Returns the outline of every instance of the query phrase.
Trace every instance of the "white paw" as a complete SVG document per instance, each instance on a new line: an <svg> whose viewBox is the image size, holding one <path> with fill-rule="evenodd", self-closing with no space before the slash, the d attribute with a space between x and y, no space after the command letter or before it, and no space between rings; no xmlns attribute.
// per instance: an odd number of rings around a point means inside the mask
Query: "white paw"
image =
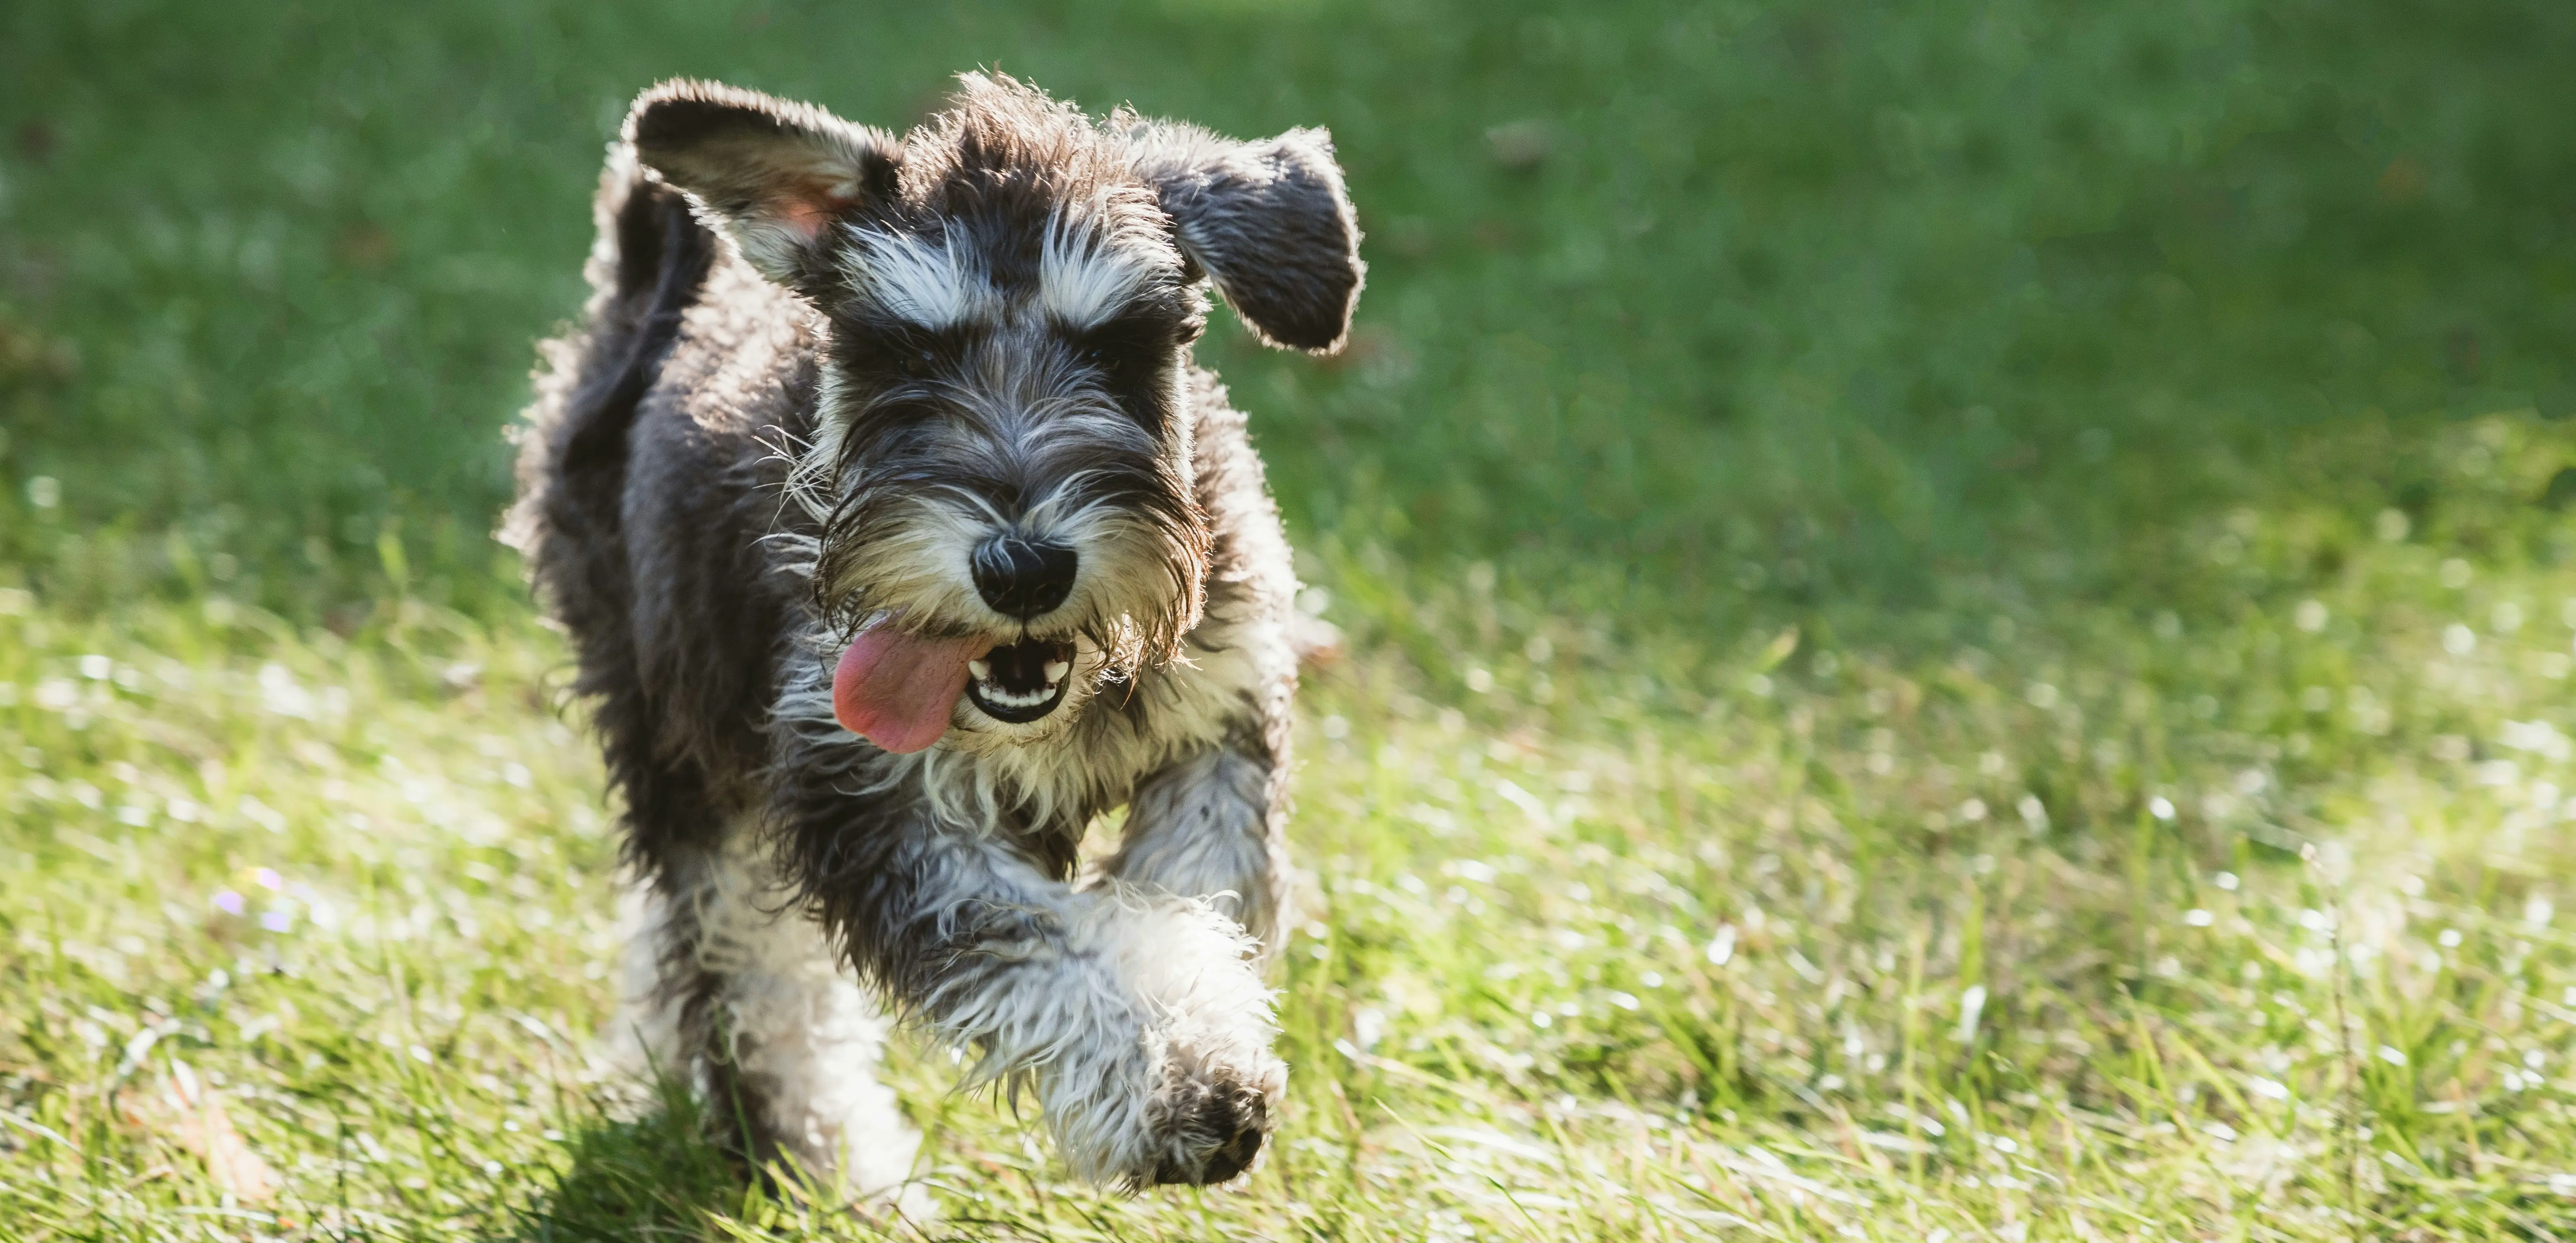
<svg viewBox="0 0 2576 1243"><path fill-rule="evenodd" d="M1272 1051L1271 997L1250 957L1254 947L1235 924L1199 901L1136 901L1130 894L1095 945L1114 966L1124 1004L1095 1008L1073 1029L1081 1033L1038 1065L1042 1099L1065 1158L1077 1174L1096 1182L1130 1187L1223 1182L1249 1167L1276 1122L1286 1083L1286 1066Z"/></svg>

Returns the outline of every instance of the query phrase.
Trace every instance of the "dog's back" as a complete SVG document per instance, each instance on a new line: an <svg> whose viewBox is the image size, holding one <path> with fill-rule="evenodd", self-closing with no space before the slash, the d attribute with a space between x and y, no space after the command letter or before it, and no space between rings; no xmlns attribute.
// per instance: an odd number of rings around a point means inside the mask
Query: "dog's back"
<svg viewBox="0 0 2576 1243"><path fill-rule="evenodd" d="M732 257L680 193L646 173L623 151L605 169L594 208L601 234L586 269L594 290L579 326L549 344L520 448L520 499L507 528L551 613L574 638L578 668L574 694L593 702L612 781L628 803L630 856L653 868L676 847L703 842L753 794L743 786L766 752L765 719L778 679L779 637L790 628L804 586L772 572L759 544L799 517L780 502L782 438L811 435L815 371L810 311Z"/></svg>

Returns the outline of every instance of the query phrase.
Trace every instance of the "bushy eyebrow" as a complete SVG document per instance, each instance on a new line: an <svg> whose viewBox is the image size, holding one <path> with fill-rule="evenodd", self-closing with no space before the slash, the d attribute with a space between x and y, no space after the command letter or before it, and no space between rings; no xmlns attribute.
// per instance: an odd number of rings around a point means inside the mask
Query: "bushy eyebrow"
<svg viewBox="0 0 2576 1243"><path fill-rule="evenodd" d="M952 233L936 240L915 234L889 232L854 226L847 230L839 265L844 279L853 293L877 306L887 316L931 330L946 329L987 312L995 298L991 283L967 247L961 246Z"/></svg>
<svg viewBox="0 0 2576 1243"><path fill-rule="evenodd" d="M1110 225L1099 207L1084 211L1061 207L1046 223L1046 233L1038 244L1038 301L1049 316L1070 329L1089 329L1114 316L1154 283L1165 270L1180 271L1180 254L1168 239L1132 221Z"/></svg>

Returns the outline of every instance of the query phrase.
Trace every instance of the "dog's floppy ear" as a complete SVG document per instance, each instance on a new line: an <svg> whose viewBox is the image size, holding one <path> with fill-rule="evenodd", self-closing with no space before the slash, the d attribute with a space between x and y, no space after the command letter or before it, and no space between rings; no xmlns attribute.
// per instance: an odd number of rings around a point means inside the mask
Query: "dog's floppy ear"
<svg viewBox="0 0 2576 1243"><path fill-rule="evenodd" d="M1335 351L1345 338L1366 268L1358 255L1359 231L1327 131L1303 127L1266 140L1237 143L1193 126L1131 121L1127 130L1136 152L1136 168L1154 188L1187 257L1206 272L1224 298L1265 343L1320 353Z"/></svg>
<svg viewBox="0 0 2576 1243"><path fill-rule="evenodd" d="M808 293L820 290L831 279L822 244L831 225L858 205L892 196L902 153L900 142L884 132L851 124L819 108L713 83L674 79L644 91L630 111L623 133L641 163L696 199L735 240L747 260L773 280Z"/></svg>

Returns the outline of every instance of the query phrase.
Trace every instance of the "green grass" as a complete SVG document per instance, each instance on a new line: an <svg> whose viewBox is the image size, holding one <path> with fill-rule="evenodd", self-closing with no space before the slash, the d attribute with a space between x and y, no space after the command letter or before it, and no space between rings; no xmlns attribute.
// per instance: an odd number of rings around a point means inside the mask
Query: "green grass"
<svg viewBox="0 0 2576 1243"><path fill-rule="evenodd" d="M1352 353L1328 364L1265 355L1225 329L1207 347L1252 416L1322 610L1351 634L1351 656L1309 681L1295 827L1304 914L1279 973L1292 1102L1276 1146L1240 1188L1113 1198L1075 1188L1006 1104L953 1093L949 1057L908 1043L895 1060L949 1237L1002 1238L2545 1239L2576 1233L2576 936L2568 929L2576 561L2576 215L2575 11L2544 3L1606 7L1313 0L946 6L299 6L35 3L0 8L0 1014L0 1239L871 1237L870 1223L747 1188L691 1139L690 1102L636 1112L590 1069L607 1002L613 845L592 751L556 699L564 662L490 530L533 338L577 305L585 190L624 95L667 73L714 75L902 123L959 67L996 63L1098 108L1121 100L1244 133L1331 124L1370 232L1372 280ZM185 1078L213 1096L283 1185L267 1205L229 1198L159 1101Z"/></svg>

